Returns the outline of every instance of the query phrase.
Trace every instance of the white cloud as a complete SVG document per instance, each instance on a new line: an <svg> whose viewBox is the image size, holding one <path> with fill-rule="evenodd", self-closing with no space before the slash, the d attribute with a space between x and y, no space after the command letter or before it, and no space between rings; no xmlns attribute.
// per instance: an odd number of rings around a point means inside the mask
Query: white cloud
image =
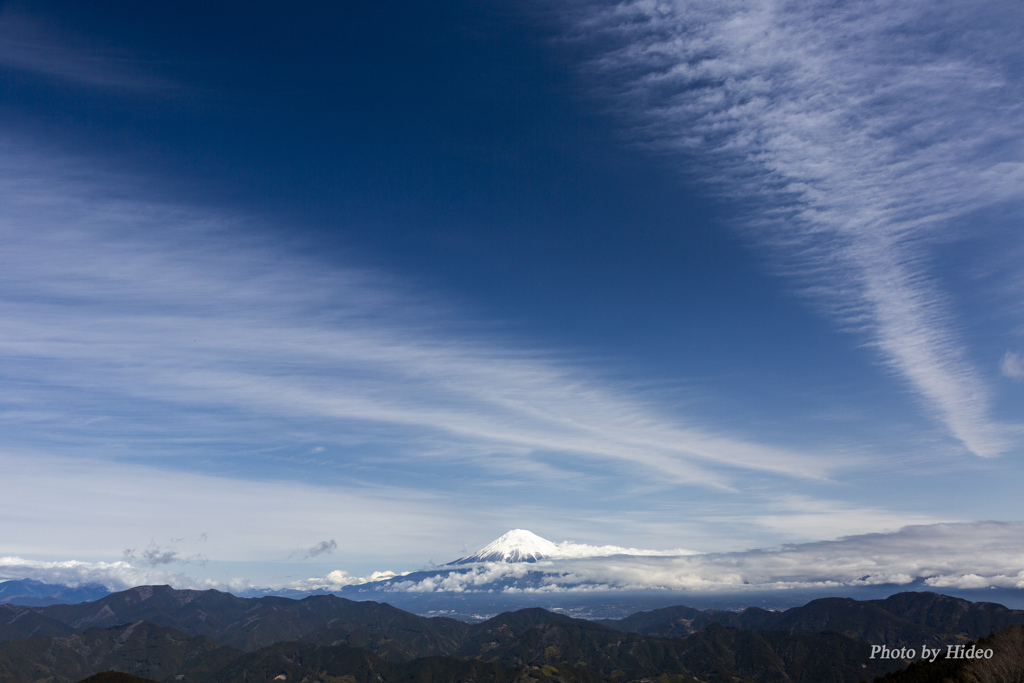
<svg viewBox="0 0 1024 683"><path fill-rule="evenodd" d="M87 584L100 584L113 591L123 590L138 585L168 584L180 588L199 588L226 587L225 584L209 581L198 581L182 574L137 567L126 561L110 562L88 562L72 560L62 561L42 561L26 559L16 556L2 556L0 560L0 580L29 578L49 583L60 584L76 587Z"/></svg>
<svg viewBox="0 0 1024 683"><path fill-rule="evenodd" d="M1008 351L1003 357L1001 361L1000 367L1002 374L1006 377L1014 379L1024 379L1024 359L1021 354Z"/></svg>
<svg viewBox="0 0 1024 683"><path fill-rule="evenodd" d="M564 541L556 545L557 549L551 556L560 559L602 557L621 555L644 556L674 556L694 554L698 552L684 549L664 550L649 550L634 548L629 548L612 545L597 546L577 543L570 541Z"/></svg>
<svg viewBox="0 0 1024 683"><path fill-rule="evenodd" d="M375 571L365 576L353 576L343 570L333 570L324 577L318 578L312 578L301 581L289 583L287 587L297 590L307 590L311 591L318 590L336 591L348 586L352 586L391 579L401 575L391 571Z"/></svg>
<svg viewBox="0 0 1024 683"><path fill-rule="evenodd" d="M636 142L678 159L682 168L732 198L758 204L746 221L751 236L784 257L780 262L847 327L866 332L888 365L908 382L927 408L970 450L983 457L1000 453L1008 446L1007 432L989 416L990 390L970 359L943 286L928 258L930 245L957 238L950 221L1003 201L1021 202L1024 183L1024 119L1018 104L1024 97L1015 59L1024 36L1019 7L999 1L964 4L948 0L892 4L865 0L838 5L821 2L687 0L677 1L636 0L620 3L581 2L574 20L577 37L597 43L602 53L588 65L596 82L631 122Z"/></svg>
<svg viewBox="0 0 1024 683"><path fill-rule="evenodd" d="M925 581L926 585L937 588L948 588L971 589L987 588L993 585L992 579L984 577L972 573L958 576L949 576L931 577ZM1024 587L1024 581L1016 581L1013 587ZM1018 579L1023 578L1018 575Z"/></svg>
<svg viewBox="0 0 1024 683"><path fill-rule="evenodd" d="M89 182L75 178L75 164L21 156L8 150L0 158L0 232L7 246L0 255L0 348L22 393L14 397L19 407L4 415L9 434L36 438L41 419L58 441L98 453L180 452L183 434L209 448L228 442L259 450L282 433L300 433L310 442L385 444L393 458L443 458L507 472L507 458L514 458L519 478L546 471L578 472L594 463L652 481L728 489L737 469L819 481L856 463L844 458L805 453L728 436L663 415L639 391L627 391L581 367L503 345L473 333L452 334L459 322L379 275L285 255L243 235L239 220L151 202L116 199L113 187L124 193L131 180L106 178L94 169Z"/></svg>
<svg viewBox="0 0 1024 683"><path fill-rule="evenodd" d="M727 593L890 584L907 585L920 579L933 588L1024 588L1024 522L974 522L909 526L892 533L863 534L834 540L728 553L665 555L658 551L639 551L645 554L556 558L532 563L488 563L450 571L443 570L431 577L403 579L409 572L375 571L359 577L339 568L321 577L273 584L274 589L333 590L391 579L388 590L408 592L536 591L543 592L629 590L705 591ZM28 578L71 585L100 583L115 591L142 584L166 583L179 588L212 588L237 591L268 585L246 579L199 579L158 569L136 567L127 562L39 561L10 556L0 558L0 578Z"/></svg>
<svg viewBox="0 0 1024 683"><path fill-rule="evenodd" d="M1024 588L1024 522L976 522L970 523L908 526L896 532L857 535L831 541L787 545L777 548L683 556L624 556L550 560L527 564L495 563L416 581L396 581L391 589L414 592L490 590L499 582L506 582L512 589L553 592L576 590L658 590L734 592L890 584L905 585L919 579L934 587L982 588L989 586ZM532 573L543 573L541 579L522 582Z"/></svg>

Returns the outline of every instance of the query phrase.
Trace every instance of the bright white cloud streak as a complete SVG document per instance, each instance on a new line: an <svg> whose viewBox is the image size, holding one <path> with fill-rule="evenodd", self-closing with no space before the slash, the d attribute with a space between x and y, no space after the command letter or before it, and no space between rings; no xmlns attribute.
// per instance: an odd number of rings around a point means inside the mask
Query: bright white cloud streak
<svg viewBox="0 0 1024 683"><path fill-rule="evenodd" d="M587 462L629 468L650 480L728 488L732 471L748 470L806 479L825 479L839 461L710 433L666 418L637 394L628 394L576 367L458 332L458 321L372 273L346 270L284 253L243 234L243 222L125 196L137 191L124 179L105 178L64 161L43 161L7 151L0 159L0 234L6 246L0 255L0 345L9 392L0 418L33 449L41 448L34 435L46 434L45 448L56 455L88 445L93 458L184 453L198 443L208 452L229 451L240 443L250 449L269 433L298 435L295 440L363 443L386 449L389 458L445 458L506 471L512 457L516 477L533 476L530 463L572 471Z"/></svg>
<svg viewBox="0 0 1024 683"><path fill-rule="evenodd" d="M870 0L842 3L771 0L631 0L619 3L579 2L573 33L600 46L601 55L588 64L601 89L635 125L634 134L641 143L682 160L683 167L759 213L746 219L754 237L783 255L788 268L846 325L868 331L879 352L954 436L976 455L992 456L1008 448L1007 432L990 417L988 381L972 362L929 253L929 245L960 237L952 225L980 209L1024 197L1024 74L1018 52L1024 40L1024 14L1019 3L996 1L962 3L946 0L893 3ZM976 233L994 228L974 225Z"/></svg>

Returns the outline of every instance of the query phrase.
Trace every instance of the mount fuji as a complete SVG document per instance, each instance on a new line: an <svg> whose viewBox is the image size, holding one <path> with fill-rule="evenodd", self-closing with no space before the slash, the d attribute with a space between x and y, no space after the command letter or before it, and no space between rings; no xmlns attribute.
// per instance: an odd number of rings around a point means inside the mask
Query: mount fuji
<svg viewBox="0 0 1024 683"><path fill-rule="evenodd" d="M974 600L995 598L992 589L1005 590L994 581L1020 573L1019 557L1011 551L1018 546L1024 524L992 523L982 526L949 524L906 527L898 532L845 537L841 539L731 552L701 553L681 548L658 550L548 540L524 529L513 529L473 553L441 565L431 563L419 570L400 574L379 572L369 577L352 577L341 571L295 583L283 593L272 588L273 594L302 597L313 592L332 593L353 599L383 601L421 614L463 614L471 618L531 606L585 610L574 615L612 614L617 609L653 609L682 602L721 609L758 605L767 609L783 609L824 596L880 600L898 591L927 590L952 585L958 596ZM989 570L994 582L976 595L974 584L960 586L951 581L960 575L943 575L926 568L942 566L952 556L958 567L973 568L977 559L955 546L949 539L963 539L969 532L1000 540L1007 553L994 556L999 568ZM892 547L908 543L929 549L911 563L892 564ZM1023 605L1020 587L1007 588L1002 600Z"/></svg>
<svg viewBox="0 0 1024 683"><path fill-rule="evenodd" d="M640 560L663 564L677 557L693 553L685 550L654 551L608 545L596 546L569 541L553 542L524 529L513 529L473 553L447 563L374 581L361 581L343 586L306 582L307 589L330 591L363 599L375 593L391 603L405 595L418 604L417 609L423 610L430 593L440 597L458 595L461 601L472 595L513 597L528 594L539 595L568 591L585 591L603 593L609 590L634 589L632 577L608 576L603 561L615 557L615 567Z"/></svg>
<svg viewBox="0 0 1024 683"><path fill-rule="evenodd" d="M508 563L527 562L531 563L543 559L552 558L561 554L559 546L552 542L524 529L513 529L474 553L448 563L449 566L488 562L504 562Z"/></svg>

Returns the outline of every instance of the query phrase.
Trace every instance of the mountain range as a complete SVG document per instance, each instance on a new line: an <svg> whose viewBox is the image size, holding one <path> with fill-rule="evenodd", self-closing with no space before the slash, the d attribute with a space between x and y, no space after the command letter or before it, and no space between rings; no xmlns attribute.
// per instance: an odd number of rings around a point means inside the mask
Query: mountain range
<svg viewBox="0 0 1024 683"><path fill-rule="evenodd" d="M82 602L96 600L107 595L111 592L99 584L86 584L73 587L60 584L53 584L27 578L18 580L12 580L0 582L0 604L34 605L39 606Z"/></svg>
<svg viewBox="0 0 1024 683"><path fill-rule="evenodd" d="M621 681L840 682L868 681L906 666L907 661L871 659L871 644L893 647L965 643L1024 624L1024 612L989 603L974 603L933 593L904 593L882 600L821 599L780 613L753 608L739 612L673 607L595 623L535 608L501 614L476 625L442 617L424 618L382 603L353 601L327 594L298 600L278 597L242 598L217 591L183 591L164 586L141 586L86 603L32 607L0 604L0 680L71 683L108 669L159 680L188 682L283 680L335 681Z"/></svg>
<svg viewBox="0 0 1024 683"><path fill-rule="evenodd" d="M989 602L976 602L929 592L904 592L879 599L821 598L781 611L749 606L742 610L706 609L677 605L635 612L623 618L586 620L532 606L466 622L444 616L420 616L368 597L421 599L425 595L454 602L465 597L454 587L435 594L401 590L401 582L473 581L473 596L542 595L551 561L644 553L630 549L551 542L523 529L514 529L481 549L438 568L349 587L343 595L289 591L292 596L266 595L244 597L215 590L177 590L167 586L139 586L112 594L97 584L69 587L25 579L0 583L0 680L57 683L129 683L140 680L204 683L295 680L313 683L425 683L449 681L624 683L630 681L669 683L855 683L877 679L892 683L943 682L978 673L961 662L916 663L870 657L872 646L942 649L987 638L1005 651L985 668L1024 666L1024 612Z"/></svg>

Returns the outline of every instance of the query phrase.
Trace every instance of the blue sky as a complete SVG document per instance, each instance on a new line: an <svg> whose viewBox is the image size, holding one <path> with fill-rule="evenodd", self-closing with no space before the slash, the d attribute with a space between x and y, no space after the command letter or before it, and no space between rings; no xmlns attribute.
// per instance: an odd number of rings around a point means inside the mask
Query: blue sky
<svg viewBox="0 0 1024 683"><path fill-rule="evenodd" d="M897 531L906 525L1020 521L1024 416L1024 193L1022 11L1016 2L750 3L569 0L564 3L389 3L382 7L253 3L0 3L0 465L10 493L0 504L4 576L60 566L187 582L279 584L340 570L359 575L449 561L517 526L551 539L642 548L726 552Z"/></svg>

